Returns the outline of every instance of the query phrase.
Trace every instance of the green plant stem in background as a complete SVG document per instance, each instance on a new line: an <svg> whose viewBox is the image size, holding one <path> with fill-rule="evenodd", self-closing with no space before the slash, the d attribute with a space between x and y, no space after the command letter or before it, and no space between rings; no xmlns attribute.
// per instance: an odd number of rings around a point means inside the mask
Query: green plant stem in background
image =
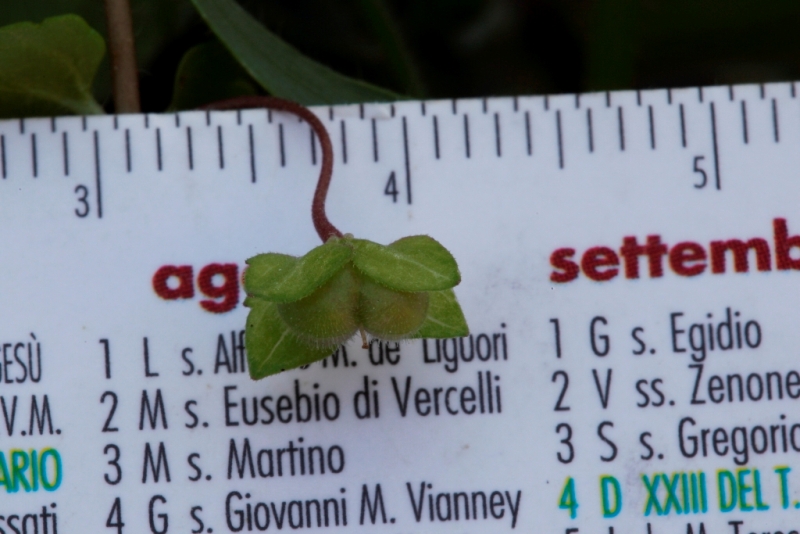
<svg viewBox="0 0 800 534"><path fill-rule="evenodd" d="M409 51L395 20L388 8L384 0L358 0L359 6L375 36L379 41L394 74L399 84L408 95L417 98L423 98L427 95L421 75L412 55Z"/></svg>
<svg viewBox="0 0 800 534"><path fill-rule="evenodd" d="M192 0L194 4L208 25L248 72L266 91L275 96L290 99L304 105L326 105L397 100L400 96L388 90L340 74L308 58L261 25L233 0Z"/></svg>
<svg viewBox="0 0 800 534"><path fill-rule="evenodd" d="M139 95L138 73L131 12L129 0L104 0L106 17L107 35L111 66L112 90L116 113L137 113L141 111Z"/></svg>

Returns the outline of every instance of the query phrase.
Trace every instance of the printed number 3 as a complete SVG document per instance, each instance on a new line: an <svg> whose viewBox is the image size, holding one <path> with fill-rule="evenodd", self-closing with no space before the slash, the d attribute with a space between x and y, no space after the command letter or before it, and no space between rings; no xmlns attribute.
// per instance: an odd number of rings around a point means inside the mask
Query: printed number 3
<svg viewBox="0 0 800 534"><path fill-rule="evenodd" d="M568 455L562 455L562 451L557 453L557 459L562 463L567 464L572 462L575 455L573 446L571 442L572 436L572 430L570 425L566 423L561 423L556 426L556 433L560 435L562 430L566 430L566 437L559 442L567 446Z"/></svg>
<svg viewBox="0 0 800 534"><path fill-rule="evenodd" d="M77 200L80 205L74 211L77 217L84 218L88 215L90 211L90 207L88 201L88 197L89 191L87 187L83 185L77 185L74 190L74 191L78 196Z"/></svg>

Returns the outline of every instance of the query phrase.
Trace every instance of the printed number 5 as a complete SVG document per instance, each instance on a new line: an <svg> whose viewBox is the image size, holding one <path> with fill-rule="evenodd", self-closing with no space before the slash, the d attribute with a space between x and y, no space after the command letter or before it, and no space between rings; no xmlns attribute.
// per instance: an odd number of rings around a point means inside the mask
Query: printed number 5
<svg viewBox="0 0 800 534"><path fill-rule="evenodd" d="M707 184L707 174L704 169L700 167L700 162L706 158L703 156L695 156L694 161L693 172L701 174L702 178L700 182L693 185L697 189L704 188Z"/></svg>
<svg viewBox="0 0 800 534"><path fill-rule="evenodd" d="M83 185L77 185L74 190L74 191L78 196L77 200L80 206L74 210L75 214L80 218L84 218L88 215L90 211L90 207L88 201L88 197L89 191L87 187Z"/></svg>

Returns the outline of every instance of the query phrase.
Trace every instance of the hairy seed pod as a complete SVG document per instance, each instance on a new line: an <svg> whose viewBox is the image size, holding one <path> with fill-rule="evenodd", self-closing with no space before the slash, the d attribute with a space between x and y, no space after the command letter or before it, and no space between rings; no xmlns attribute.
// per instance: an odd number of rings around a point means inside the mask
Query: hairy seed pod
<svg viewBox="0 0 800 534"><path fill-rule="evenodd" d="M320 288L310 295L296 302L279 304L278 311L281 318L299 338L313 345L330 345L345 341L354 335L358 327L356 312L359 295L359 282L350 267L345 267Z"/></svg>
<svg viewBox="0 0 800 534"><path fill-rule="evenodd" d="M411 335L419 329L427 316L429 297L426 292L410 293L394 291L372 281L366 277L362 277L358 307L358 316L361 324L367 332L381 339L390 340L402 339Z"/></svg>

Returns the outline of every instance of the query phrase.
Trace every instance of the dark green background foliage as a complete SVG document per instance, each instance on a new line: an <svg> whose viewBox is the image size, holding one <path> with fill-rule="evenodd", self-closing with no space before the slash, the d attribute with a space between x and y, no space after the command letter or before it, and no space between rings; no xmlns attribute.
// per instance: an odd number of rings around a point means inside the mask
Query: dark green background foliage
<svg viewBox="0 0 800 534"><path fill-rule="evenodd" d="M241 4L268 28L307 55L337 71L412 97L459 97L770 81L800 78L800 3L796 0L268 0L241 0ZM132 0L144 111L161 111L170 107L178 64L191 47L215 39L189 0ZM106 33L101 0L0 1L0 26L23 20L41 22L45 17L76 12L102 33ZM216 84L251 93L257 87L234 65L218 69L232 78L227 84L217 78ZM95 96L111 111L107 56L95 83ZM173 102L177 108L197 105L199 98ZM201 67L191 74L198 77L210 69Z"/></svg>

